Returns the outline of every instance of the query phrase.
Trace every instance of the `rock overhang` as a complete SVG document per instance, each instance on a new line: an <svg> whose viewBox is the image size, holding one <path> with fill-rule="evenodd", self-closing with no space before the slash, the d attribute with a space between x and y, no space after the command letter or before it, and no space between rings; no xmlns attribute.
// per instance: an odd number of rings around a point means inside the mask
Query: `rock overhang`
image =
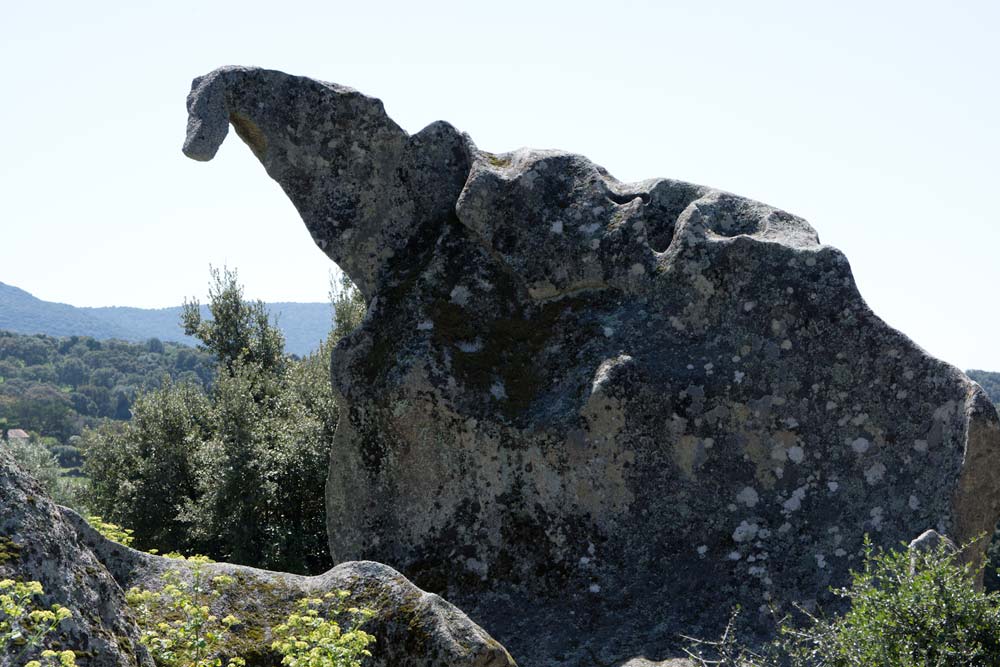
<svg viewBox="0 0 1000 667"><path fill-rule="evenodd" d="M348 409L336 435L327 492L331 547L336 557L380 559L460 602L532 664L559 664L556 658L596 649L603 659L669 653L677 631L720 620L735 600L750 608L818 598L857 564L865 532L891 547L930 527L967 541L996 524L1000 488L994 476L1000 444L996 413L977 386L882 322L863 302L843 253L823 245L808 222L775 208L711 188L662 178L623 184L585 158L560 151L483 152L450 125L438 123L411 137L388 119L380 103L357 102L357 92L275 72L258 71L226 83L237 105L247 78L270 105L242 108L238 120L260 130L240 133L292 199L319 245L361 285L372 306L364 324L337 347L333 381ZM643 638L615 636L609 629L626 620L645 629ZM511 599L525 602L522 619L510 618ZM562 630L540 629L539 619L566 623Z"/></svg>

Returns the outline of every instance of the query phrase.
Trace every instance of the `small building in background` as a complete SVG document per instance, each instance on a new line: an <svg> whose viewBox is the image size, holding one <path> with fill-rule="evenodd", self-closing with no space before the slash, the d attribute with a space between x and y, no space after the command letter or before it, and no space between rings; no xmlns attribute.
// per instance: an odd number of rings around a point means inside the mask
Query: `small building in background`
<svg viewBox="0 0 1000 667"><path fill-rule="evenodd" d="M11 443L27 443L30 439L29 433L21 429L9 429L7 432L7 441Z"/></svg>

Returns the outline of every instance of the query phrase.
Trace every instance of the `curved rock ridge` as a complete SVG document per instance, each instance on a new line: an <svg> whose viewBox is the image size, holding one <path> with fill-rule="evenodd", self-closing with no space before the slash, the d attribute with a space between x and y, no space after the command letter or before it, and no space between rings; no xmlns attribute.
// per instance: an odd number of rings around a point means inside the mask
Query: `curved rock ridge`
<svg viewBox="0 0 1000 667"><path fill-rule="evenodd" d="M189 573L190 563L139 552L107 540L71 510L54 505L28 476L19 470L0 447L0 579L37 580L44 584L44 606L58 603L73 610L73 618L63 622L52 639L57 647L75 650L80 667L153 667L122 592L134 586L154 590L163 587L162 575L169 569ZM350 590L352 604L373 609L377 613L364 627L376 637L369 663L373 667L514 667L514 663L506 650L460 611L436 595L423 592L396 571L377 562L344 562L321 576L305 577L221 563L204 565L209 574L228 574L237 581L213 610L220 615L235 614L241 621L230 649L256 666L277 665L279 660L270 650L271 628L285 620L302 597L318 597L329 591ZM18 656L0 655L0 666L19 667L32 656L21 656L17 663L8 662Z"/></svg>
<svg viewBox="0 0 1000 667"><path fill-rule="evenodd" d="M261 69L224 67L196 80L189 98L188 156L210 159L231 123L296 206L320 248L349 274L370 301L366 321L336 347L331 379L347 414L337 429L327 490L330 541L335 560L372 559L393 565L424 588L447 594L499 638L526 665L624 664L632 659L661 660L678 656L677 633L706 637L737 602L764 615L769 604L828 602L828 586L846 583L849 568L859 565L864 535L894 547L931 527L962 542L994 529L1000 508L1000 425L982 390L956 369L931 357L872 313L858 292L848 262L801 218L766 205L704 186L664 179L623 184L584 157L559 151L485 152L445 122L409 136L387 117L380 102L338 85Z"/></svg>
<svg viewBox="0 0 1000 667"><path fill-rule="evenodd" d="M376 614L364 627L377 638L368 664L374 667L514 667L515 663L504 648L456 608L438 596L420 590L393 568L374 562L345 562L319 576L302 576L223 563L201 565L208 576L229 575L236 584L224 594L216 613L221 616L232 614L241 620L233 649L235 653L251 659L251 665L270 657L271 628L283 622L295 608L295 602L304 597L321 597L324 593L341 590L351 591L351 605L373 609ZM190 563L134 550L106 539L70 509L62 508L64 519L77 531L80 541L91 550L124 590L134 587L156 590L163 586L163 574L172 569L190 577Z"/></svg>

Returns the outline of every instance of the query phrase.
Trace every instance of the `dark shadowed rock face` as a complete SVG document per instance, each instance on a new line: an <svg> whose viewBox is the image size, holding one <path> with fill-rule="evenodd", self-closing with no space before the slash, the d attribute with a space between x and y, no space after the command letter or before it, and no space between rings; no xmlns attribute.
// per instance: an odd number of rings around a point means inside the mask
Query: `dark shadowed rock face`
<svg viewBox="0 0 1000 667"><path fill-rule="evenodd" d="M703 186L662 179L623 184L583 157L556 151L484 152L450 126L439 122L410 137L386 116L380 102L343 87L265 70L226 67L194 81L186 153L198 159L211 158L231 123L294 202L319 246L359 284L371 304L365 324L336 348L332 382L349 410L337 433L327 492L331 546L336 560L364 558L387 562L426 587L459 602L528 665L622 664L633 658L659 660L676 654L676 632L707 634L738 601L747 609L825 599L827 586L846 583L848 569L859 564L863 534L894 547L932 527L963 542L994 527L998 512L1000 437L996 414L980 388L955 369L931 357L872 313L859 295L845 256L820 242L807 221L765 205Z"/></svg>

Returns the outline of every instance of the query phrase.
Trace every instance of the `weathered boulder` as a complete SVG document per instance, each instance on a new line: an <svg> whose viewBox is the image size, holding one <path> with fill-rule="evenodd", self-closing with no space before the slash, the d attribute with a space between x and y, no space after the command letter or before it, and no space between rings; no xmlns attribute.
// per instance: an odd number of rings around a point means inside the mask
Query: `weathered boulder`
<svg viewBox="0 0 1000 667"><path fill-rule="evenodd" d="M70 609L72 617L62 622L48 638L54 648L78 651L78 664L89 667L152 667L152 662L139 642L139 634L128 613L122 590L97 558L81 541L77 532L63 519L61 509L49 500L34 481L15 466L7 453L0 446L0 579L40 582L46 594L36 602L46 608L57 603ZM0 666L14 665L13 660L19 659L18 667L28 660L30 656L0 655Z"/></svg>
<svg viewBox="0 0 1000 667"><path fill-rule="evenodd" d="M244 656L251 665L279 665L279 657L269 650L272 640L271 629L286 620L298 600L340 590L349 590L351 605L370 608L376 614L363 627L377 638L370 650L374 656L364 664L377 667L514 667L514 662L504 648L453 606L436 595L422 591L393 569L375 562L346 562L321 575L309 577L222 563L210 563L198 566L209 577L228 575L234 579L234 586L226 588L215 612L220 616L232 614L240 620L229 648L234 654ZM92 551L124 590L134 588L156 590L164 586L163 575L169 570L177 571L190 580L192 564L188 561L167 558L134 550L106 539L73 511L63 508L64 517L77 531L80 541Z"/></svg>
<svg viewBox="0 0 1000 667"><path fill-rule="evenodd" d="M80 667L152 667L153 663L138 639L139 633L122 592L132 587L156 590L165 585L162 576L169 568L190 577L190 563L133 550L105 539L72 510L55 506L0 448L0 579L40 580L45 591L42 605L61 604L74 612L50 638L53 646L75 650ZM511 667L515 664L504 648L462 613L436 595L423 592L396 571L375 562L345 562L321 576L305 577L219 563L204 565L207 573L231 575L236 583L218 602L217 614L234 614L242 621L228 650L258 667L277 666L281 658L270 651L271 628L284 621L294 609L296 600L337 590L350 590L352 604L371 608L377 613L364 627L376 637L371 667ZM20 667L30 656L0 655L0 666Z"/></svg>
<svg viewBox="0 0 1000 667"><path fill-rule="evenodd" d="M634 658L658 660L679 656L677 632L707 636L739 601L748 611L786 602L819 600L859 562L864 534L893 547L931 526L961 542L991 530L998 519L1000 434L996 412L979 387L874 316L858 293L847 260L795 215L712 188L663 179L623 184L584 157L557 151L484 152L447 123L435 123L411 137L388 118L380 102L347 88L257 68L224 68L194 80L185 153L199 160L212 158L231 124L291 199L320 248L352 277L369 301L368 318L336 351L331 377L348 416L338 426L327 491L331 548L336 560L364 558L387 562L427 589L445 593L500 638L525 665L623 664Z"/></svg>

